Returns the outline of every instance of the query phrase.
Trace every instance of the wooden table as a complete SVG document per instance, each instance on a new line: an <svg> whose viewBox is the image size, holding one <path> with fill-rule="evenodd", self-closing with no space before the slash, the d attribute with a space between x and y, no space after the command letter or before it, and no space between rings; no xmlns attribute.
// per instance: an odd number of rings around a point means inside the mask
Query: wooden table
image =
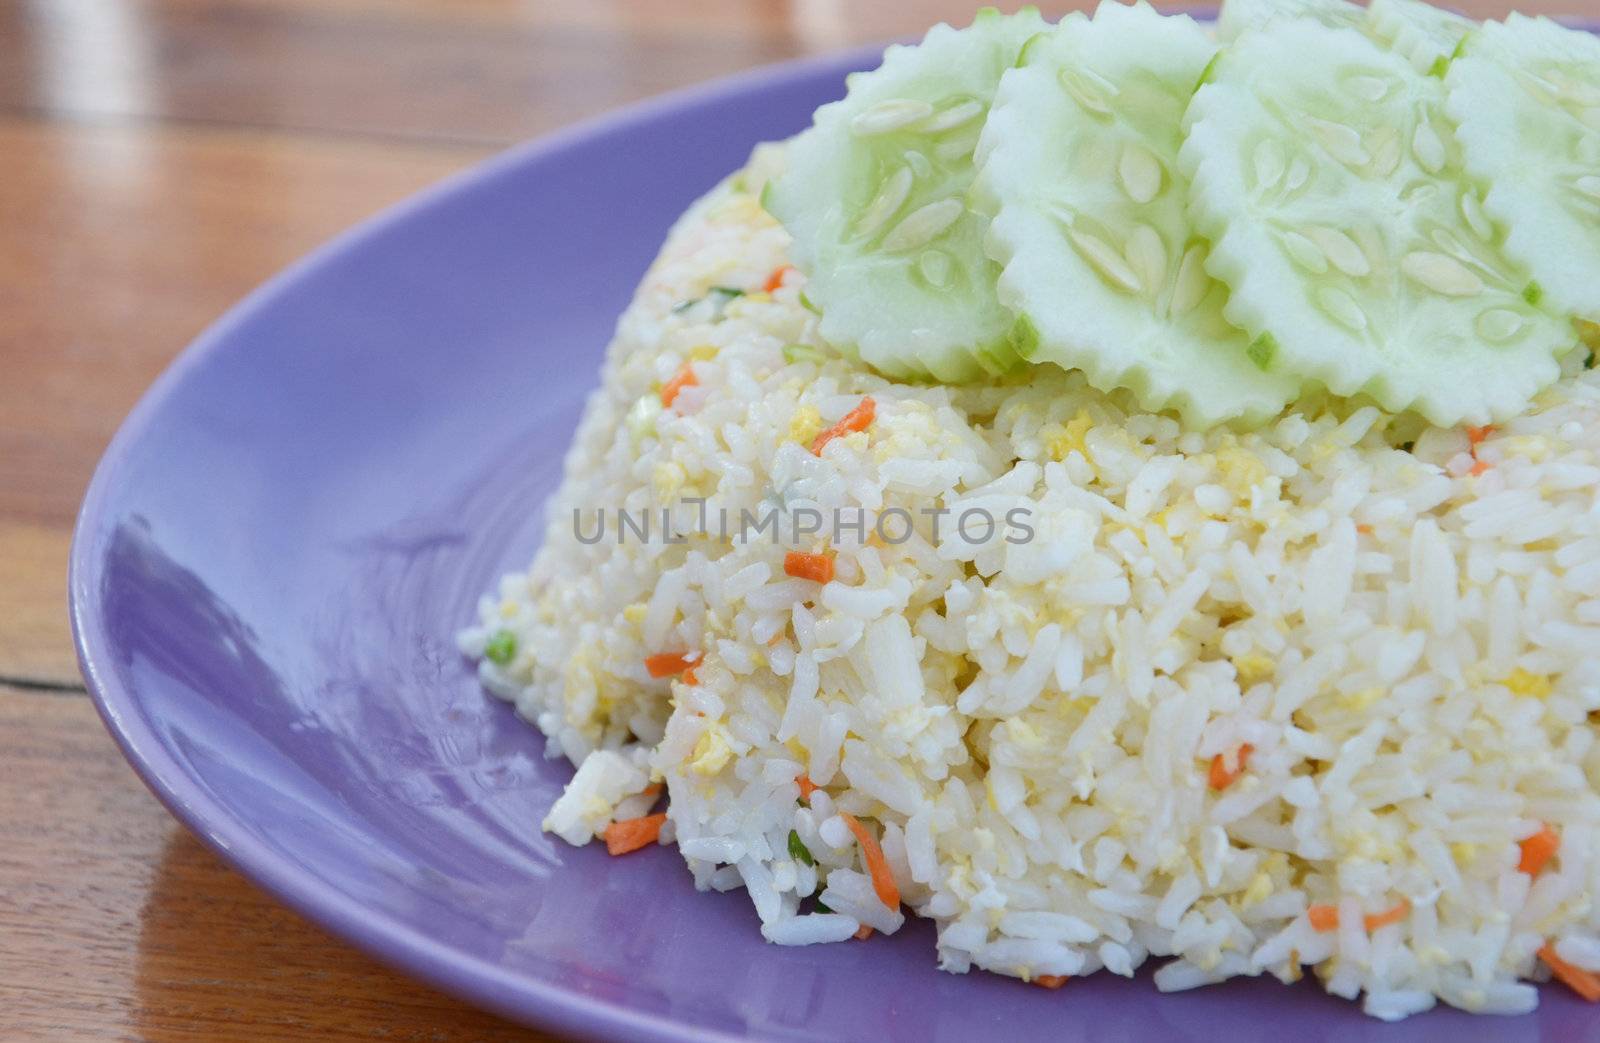
<svg viewBox="0 0 1600 1043"><path fill-rule="evenodd" d="M253 285L343 227L511 143L645 96L768 61L916 32L939 18L964 19L974 5L958 0L758 0L0 0L0 985L0 1038L483 1040L538 1037L399 977L269 900L178 826L136 780L104 733L81 683L67 630L65 567L73 517L97 457L136 398L181 347ZM1595 0L1530 0L1523 8L1578 14ZM1479 16L1504 13L1505 0L1453 0ZM1089 3L1044 4L1052 13Z"/></svg>

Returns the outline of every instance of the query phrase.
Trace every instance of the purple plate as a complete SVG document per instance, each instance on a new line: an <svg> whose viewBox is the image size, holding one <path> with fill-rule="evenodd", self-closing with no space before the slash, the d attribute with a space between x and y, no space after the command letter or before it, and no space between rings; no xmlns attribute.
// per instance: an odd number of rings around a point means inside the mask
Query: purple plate
<svg viewBox="0 0 1600 1043"><path fill-rule="evenodd" d="M759 71L641 106L511 152L365 225L264 286L192 345L142 400L100 463L82 510L71 558L71 608L82 669L109 728L138 772L175 815L244 873L303 914L398 968L509 1017L569 1034L640 1040L731 1038L920 1040L1197 1041L1425 1041L1572 1039L1600 1037L1600 1018L1560 989L1549 989L1536 1016L1496 1020L1440 1010L1393 1028L1316 989L1254 980L1174 996L1102 973L1053 993L981 973L956 977L935 970L932 927L917 923L893 938L796 950L765 945L745 896L696 893L674 850L653 849L615 861L598 848L573 849L539 833L538 823L571 770L544 757L538 733L481 691L451 642L482 589L532 555L539 503L550 490L615 320L674 217L763 140L793 133L875 49Z"/></svg>

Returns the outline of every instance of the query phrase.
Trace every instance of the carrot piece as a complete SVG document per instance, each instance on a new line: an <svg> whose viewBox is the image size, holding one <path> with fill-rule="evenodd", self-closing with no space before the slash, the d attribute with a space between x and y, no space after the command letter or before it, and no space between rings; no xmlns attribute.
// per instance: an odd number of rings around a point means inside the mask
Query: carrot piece
<svg viewBox="0 0 1600 1043"><path fill-rule="evenodd" d="M693 371L691 362L686 361L672 378L663 385L660 391L660 397L663 407L670 407L680 392L686 387L697 385L697 379Z"/></svg>
<svg viewBox="0 0 1600 1043"><path fill-rule="evenodd" d="M1036 976L1032 980L1032 984L1044 988L1053 990L1058 989L1065 985L1070 976L1045 974Z"/></svg>
<svg viewBox="0 0 1600 1043"><path fill-rule="evenodd" d="M1545 823L1537 833L1520 842L1521 855L1518 866L1518 870L1529 875L1537 875L1549 860L1558 852L1560 845L1560 834Z"/></svg>
<svg viewBox="0 0 1600 1043"><path fill-rule="evenodd" d="M1224 789L1230 785L1244 772L1248 758L1253 749L1252 744L1244 743L1239 748L1234 757L1234 765L1230 770L1225 753L1216 755L1211 762L1208 781L1211 788L1218 790Z"/></svg>
<svg viewBox="0 0 1600 1043"><path fill-rule="evenodd" d="M1369 535L1374 532L1373 526L1364 523L1360 523L1355 526L1357 532L1362 534Z"/></svg>
<svg viewBox="0 0 1600 1043"><path fill-rule="evenodd" d="M684 683L692 686L699 684L695 668L699 664L695 664L688 667L682 672L681 679Z"/></svg>
<svg viewBox="0 0 1600 1043"><path fill-rule="evenodd" d="M860 403L833 425L816 436L810 447L812 454L820 456L824 447L834 439L855 432L865 430L875 419L875 400L869 396L863 398Z"/></svg>
<svg viewBox="0 0 1600 1043"><path fill-rule="evenodd" d="M699 656L692 657L679 653L661 653L645 657L644 666L652 678L660 678L684 673L698 663Z"/></svg>
<svg viewBox="0 0 1600 1043"><path fill-rule="evenodd" d="M818 554L795 551L785 553L784 570L786 574L793 577L811 580L824 585L833 580L835 572L835 562L832 554Z"/></svg>
<svg viewBox="0 0 1600 1043"><path fill-rule="evenodd" d="M870 874L875 892L881 901L891 910L898 910L900 903L900 894L878 842L852 814L840 812L840 817L855 836L859 843Z"/></svg>
<svg viewBox="0 0 1600 1043"><path fill-rule="evenodd" d="M1550 967L1553 976L1562 982L1584 999L1591 1003L1600 1002L1600 976L1595 973L1575 966L1562 959L1556 954L1553 945L1548 943L1538 950L1538 957Z"/></svg>
<svg viewBox="0 0 1600 1043"><path fill-rule="evenodd" d="M1336 905L1319 904L1310 906L1307 910L1307 917L1313 929L1319 932L1328 932L1336 930L1339 924L1339 913Z"/></svg>
<svg viewBox="0 0 1600 1043"><path fill-rule="evenodd" d="M787 273L796 270L790 265L783 265L773 271L763 286L763 292L772 293L781 287Z"/></svg>
<svg viewBox="0 0 1600 1043"><path fill-rule="evenodd" d="M606 827L603 834L609 854L615 856L626 854L658 841L661 828L667 817L665 811L638 818L613 822Z"/></svg>
<svg viewBox="0 0 1600 1043"><path fill-rule="evenodd" d="M874 934L874 929L870 926L862 924L854 934L855 939L864 941L870 938Z"/></svg>
<svg viewBox="0 0 1600 1043"><path fill-rule="evenodd" d="M1409 901L1402 898L1399 903L1389 909L1377 914L1371 914L1364 917L1364 927L1370 933L1382 927L1401 921L1409 912L1411 907Z"/></svg>
<svg viewBox="0 0 1600 1043"><path fill-rule="evenodd" d="M800 799L809 803L812 793L821 787L810 780L808 774L802 773L795 780L800 790Z"/></svg>
<svg viewBox="0 0 1600 1043"><path fill-rule="evenodd" d="M1307 918L1314 930L1321 932L1330 932L1338 929L1340 921L1337 905L1327 904L1314 904L1307 908ZM1411 907L1408 900L1402 899L1396 905L1382 912L1368 915L1363 918L1363 925L1368 932L1401 921L1409 912Z"/></svg>
<svg viewBox="0 0 1600 1043"><path fill-rule="evenodd" d="M664 783L658 782L649 785L639 792L641 796L658 796L664 791Z"/></svg>
<svg viewBox="0 0 1600 1043"><path fill-rule="evenodd" d="M1465 429L1469 440L1469 451L1473 458L1474 462L1468 473L1475 477L1480 476L1491 468L1492 464L1477 457L1478 446L1490 435L1494 433L1496 429L1493 425L1486 425L1481 427L1469 426Z"/></svg>

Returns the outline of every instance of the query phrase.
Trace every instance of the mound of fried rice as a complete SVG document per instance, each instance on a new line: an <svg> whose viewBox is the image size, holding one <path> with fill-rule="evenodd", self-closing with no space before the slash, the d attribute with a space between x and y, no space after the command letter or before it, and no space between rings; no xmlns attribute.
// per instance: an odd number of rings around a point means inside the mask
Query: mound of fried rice
<svg viewBox="0 0 1600 1043"><path fill-rule="evenodd" d="M886 381L818 339L800 274L786 268L787 234L759 208L759 163L696 205L676 227L621 321L549 510L547 538L530 570L506 576L459 639L489 689L514 704L578 770L543 826L577 845L649 813L665 781L666 827L700 888L746 888L766 939L783 945L834 942L901 927L907 910L937 921L939 965L1050 981L1158 962L1156 985L1170 991L1266 972L1289 983L1310 967L1328 989L1387 1019L1446 1003L1475 1012L1529 1011L1551 964L1600 971L1600 756L1590 718L1600 703L1600 377L1576 364L1527 414L1492 431L1435 430L1352 401L1314 403L1253 432L1192 433L1048 366L969 388ZM803 508L868 524L817 533L721 531L698 520ZM949 520L971 509L1028 516L1033 538L972 540ZM671 513L673 539L617 532L615 511ZM903 907L889 908L849 816L875 841ZM835 577L825 584L784 571L791 550L830 557ZM811 452L818 435L870 397L872 423ZM872 522L895 507L916 520L886 540ZM673 653L694 669L657 677L646 664ZM613 522L591 543L602 508Z"/></svg>

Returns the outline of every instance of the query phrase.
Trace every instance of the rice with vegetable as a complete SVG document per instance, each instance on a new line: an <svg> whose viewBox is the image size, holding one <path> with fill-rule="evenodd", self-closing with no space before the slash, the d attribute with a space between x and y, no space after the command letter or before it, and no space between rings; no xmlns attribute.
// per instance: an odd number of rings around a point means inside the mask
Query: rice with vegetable
<svg viewBox="0 0 1600 1043"><path fill-rule="evenodd" d="M987 332L989 303L967 306L960 379L907 370L957 343L894 358L895 341L838 332L850 322L904 322L901 299L840 306L841 260L824 261L784 184L827 128L824 108L809 144L767 149L679 221L620 322L551 504L545 542L530 570L506 576L459 639L488 689L512 702L578 770L543 826L574 845L601 838L615 854L674 842L700 889L746 889L766 939L784 945L850 941L899 930L909 911L937 922L939 967L993 972L1052 987L1101 970L1127 976L1153 957L1158 988L1179 991L1241 975L1318 976L1327 990L1393 1020L1444 1002L1476 1013L1525 1013L1552 973L1588 999L1600 998L1600 754L1591 717L1600 707L1600 389L1588 348L1545 353L1550 372L1515 408L1438 422L1471 393L1429 391L1398 407L1399 376L1344 389L1322 369L1264 417L1255 407L1302 371L1290 336L1253 385L1222 404L1181 394L1187 361L1099 366L1090 332L1057 351L1049 321ZM1000 313L1024 315L1039 299L1006 262L1034 248L1021 232L1014 248L995 249ZM1497 305L1534 326L1562 305ZM899 273L876 266L859 280L878 289ZM974 198L1007 193L979 175Z"/></svg>

